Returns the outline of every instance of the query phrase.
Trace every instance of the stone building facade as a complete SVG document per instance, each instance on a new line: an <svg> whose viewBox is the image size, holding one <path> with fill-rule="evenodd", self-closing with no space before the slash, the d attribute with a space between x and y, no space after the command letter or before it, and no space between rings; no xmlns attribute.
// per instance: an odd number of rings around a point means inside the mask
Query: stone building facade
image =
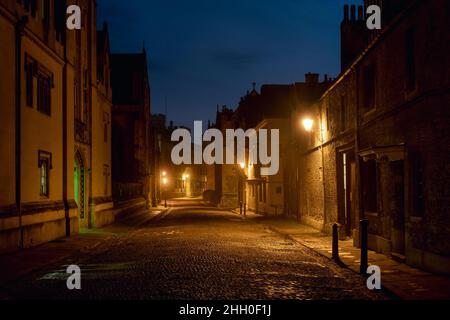
<svg viewBox="0 0 450 320"><path fill-rule="evenodd" d="M369 248L395 257L413 265L432 271L450 273L450 226L448 206L449 156L450 102L449 91L449 40L441 32L450 28L450 3L442 0L418 1L406 1L384 2L388 18L384 18L384 28L376 33L354 34L356 43L364 40L365 46L355 55L346 60L341 75L317 102L303 110L295 121L308 117L315 122L311 132L303 131L298 138L300 147L296 159L299 170L298 203L298 217L303 222L326 231L337 221L341 226L341 236L353 237L355 245L359 245L359 221L366 218L369 222ZM345 7L343 25L358 21ZM343 52L353 52L344 47ZM357 12L351 6L350 12Z"/></svg>
<svg viewBox="0 0 450 320"><path fill-rule="evenodd" d="M280 161L277 175L265 176L261 173L261 166L250 163L246 163L243 169L244 177L244 184L240 185L240 199L247 209L251 210L258 214L270 215L272 216L285 214L285 196L284 179L287 173L285 163ZM288 143L289 135L289 118L276 119L272 118L262 120L255 128L256 132L262 129L270 131L273 130L279 130L279 142L280 159L285 159L285 154ZM271 145L275 141L270 141L267 149L271 151Z"/></svg>
<svg viewBox="0 0 450 320"><path fill-rule="evenodd" d="M65 24L66 1L29 1L1 0L0 5L0 67L2 71L0 85L0 140L2 145L0 175L2 182L0 189L0 253L33 246L78 232L80 227L93 227L107 222L111 203L111 191L110 180L105 179L111 166L108 145L103 138L110 135L109 119L111 105L110 100L111 89L108 82L98 83L99 77L97 61L102 60L102 69L105 73L109 71L107 30L103 29L102 38L104 47L97 57L97 38L95 0L76 1L83 11L81 31L67 31Z"/></svg>

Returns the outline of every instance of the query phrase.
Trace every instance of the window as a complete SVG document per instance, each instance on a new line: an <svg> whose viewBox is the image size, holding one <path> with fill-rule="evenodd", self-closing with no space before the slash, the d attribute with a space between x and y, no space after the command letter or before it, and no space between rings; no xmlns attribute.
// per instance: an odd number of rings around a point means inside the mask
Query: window
<svg viewBox="0 0 450 320"><path fill-rule="evenodd" d="M51 168L52 170L52 166L51 162L52 158L52 154L44 151L39 151L38 158L39 156L38 166L39 170L39 174L40 196L43 197L48 198L50 194L49 189L49 173Z"/></svg>
<svg viewBox="0 0 450 320"><path fill-rule="evenodd" d="M52 78L52 74L41 66L40 65L37 77L37 110L45 114L50 115L51 113L51 98Z"/></svg>
<svg viewBox="0 0 450 320"><path fill-rule="evenodd" d="M107 196L108 194L108 188L110 172L110 168L109 165L104 165L103 171L104 179L104 195Z"/></svg>
<svg viewBox="0 0 450 320"><path fill-rule="evenodd" d="M74 83L74 103L75 115L75 119L80 121L82 120L81 113L80 94L80 88L79 84L77 80L75 80Z"/></svg>
<svg viewBox="0 0 450 320"><path fill-rule="evenodd" d="M362 178L363 204L365 212L376 213L378 212L378 205L377 207L378 199L378 191L377 184L378 186L377 175L377 164L375 160L370 160L366 161L362 161L361 167L362 171Z"/></svg>
<svg viewBox="0 0 450 320"><path fill-rule="evenodd" d="M341 96L340 109L340 127L342 132L346 130L347 128L347 97L344 95Z"/></svg>
<svg viewBox="0 0 450 320"><path fill-rule="evenodd" d="M56 40L60 42L63 42L65 32L65 28L66 6L65 0L56 0L53 2L54 10L54 21L56 33Z"/></svg>
<svg viewBox="0 0 450 320"><path fill-rule="evenodd" d="M89 81L88 75L88 71L86 68L83 73L83 116L82 122L87 123L88 105L89 100L88 85L88 79Z"/></svg>
<svg viewBox="0 0 450 320"><path fill-rule="evenodd" d="M26 105L30 107L33 107L34 98L33 93L34 95L34 73L36 62L34 59L27 55L26 57L25 70L26 92Z"/></svg>
<svg viewBox="0 0 450 320"><path fill-rule="evenodd" d="M108 141L109 118L109 114L105 112L104 115L104 142L107 143Z"/></svg>
<svg viewBox="0 0 450 320"><path fill-rule="evenodd" d="M45 30L49 31L48 30L50 26L50 0L42 0L42 4L41 13L42 19L44 26Z"/></svg>
<svg viewBox="0 0 450 320"><path fill-rule="evenodd" d="M367 112L375 108L375 73L376 73L374 64L372 64L365 67L363 73L363 107L365 110Z"/></svg>
<svg viewBox="0 0 450 320"><path fill-rule="evenodd" d="M37 6L37 0L31 0L29 1L31 4L31 13L33 18L36 18Z"/></svg>
<svg viewBox="0 0 450 320"><path fill-rule="evenodd" d="M416 64L415 51L415 37L416 33L414 28L410 28L406 33L405 39L406 59L406 88L409 90L414 90L416 86L416 69L415 62Z"/></svg>
<svg viewBox="0 0 450 320"><path fill-rule="evenodd" d="M28 11L30 10L30 4L31 0L24 0L23 3L24 3L23 5L25 10Z"/></svg>

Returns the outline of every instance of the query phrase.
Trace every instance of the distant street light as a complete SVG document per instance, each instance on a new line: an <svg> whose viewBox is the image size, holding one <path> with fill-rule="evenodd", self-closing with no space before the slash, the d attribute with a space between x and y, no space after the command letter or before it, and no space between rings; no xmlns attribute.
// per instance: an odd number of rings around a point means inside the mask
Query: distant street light
<svg viewBox="0 0 450 320"><path fill-rule="evenodd" d="M162 174L163 177L166 177L167 173L166 171L163 171Z"/></svg>
<svg viewBox="0 0 450 320"><path fill-rule="evenodd" d="M168 180L165 176L162 180L164 188L165 202L165 208L167 208L167 186Z"/></svg>
<svg viewBox="0 0 450 320"><path fill-rule="evenodd" d="M240 165L241 169L245 169L246 166L245 163L240 163Z"/></svg>
<svg viewBox="0 0 450 320"><path fill-rule="evenodd" d="M303 120L302 123L305 130L305 131L310 132L311 132L313 127L314 121L312 120L313 119L307 118Z"/></svg>

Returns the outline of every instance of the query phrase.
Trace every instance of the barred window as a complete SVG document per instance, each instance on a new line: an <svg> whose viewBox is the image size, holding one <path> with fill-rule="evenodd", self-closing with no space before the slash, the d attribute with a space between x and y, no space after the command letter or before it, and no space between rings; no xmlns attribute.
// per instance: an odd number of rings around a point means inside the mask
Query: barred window
<svg viewBox="0 0 450 320"><path fill-rule="evenodd" d="M33 107L34 99L34 78L35 74L34 72L36 64L36 62L34 59L27 55L26 57L25 70L26 92L26 105L30 107Z"/></svg>
<svg viewBox="0 0 450 320"><path fill-rule="evenodd" d="M38 111L48 115L52 114L51 113L51 95L52 81L52 77L51 73L41 67L40 66L37 78L37 107Z"/></svg>
<svg viewBox="0 0 450 320"><path fill-rule="evenodd" d="M365 110L367 112L375 108L375 103L376 73L376 69L374 64L370 64L364 68L363 73L363 107Z"/></svg>

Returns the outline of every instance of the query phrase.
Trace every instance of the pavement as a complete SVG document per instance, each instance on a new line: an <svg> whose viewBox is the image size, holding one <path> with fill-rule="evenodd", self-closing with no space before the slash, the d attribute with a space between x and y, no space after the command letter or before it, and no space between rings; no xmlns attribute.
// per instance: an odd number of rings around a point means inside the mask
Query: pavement
<svg viewBox="0 0 450 320"><path fill-rule="evenodd" d="M350 270L339 266L329 259L311 249L259 222L244 218L228 211L205 207L194 201L158 213L140 211L109 227L84 234L61 243L47 244L35 249L1 257L1 267L9 270L21 269L26 260L28 265L35 263L41 267L14 279L10 278L7 284L0 286L0 297L9 300L25 299L66 300L132 300L287 300L385 300L390 298L382 292L368 290L364 279ZM73 263L81 268L81 290L68 290L66 284L67 277L66 268ZM46 259L52 255L59 256L58 260ZM52 252L58 248L59 253Z"/></svg>
<svg viewBox="0 0 450 320"><path fill-rule="evenodd" d="M147 222L154 217L165 210L164 206L147 210L148 214L143 216L141 210L137 211L122 219L113 225L98 229L81 229L78 235L60 239L32 248L7 254L0 255L0 288L7 286L21 280L31 274L37 273L72 257L93 252L99 247L116 238L126 237L135 227ZM0 291L0 299L3 297Z"/></svg>
<svg viewBox="0 0 450 320"><path fill-rule="evenodd" d="M392 297L404 300L450 300L450 277L436 275L417 269L395 260L386 255L380 254L369 250L369 265L375 265L381 267L383 289ZM267 218L256 214L251 211L247 213L246 219L253 222L263 224L280 233L315 251L328 259L332 260L332 237L303 224L298 224L296 220L285 218ZM356 273L359 273L360 267L360 249L353 247L353 240L346 240L344 241L339 241L339 247L340 259L345 266Z"/></svg>

